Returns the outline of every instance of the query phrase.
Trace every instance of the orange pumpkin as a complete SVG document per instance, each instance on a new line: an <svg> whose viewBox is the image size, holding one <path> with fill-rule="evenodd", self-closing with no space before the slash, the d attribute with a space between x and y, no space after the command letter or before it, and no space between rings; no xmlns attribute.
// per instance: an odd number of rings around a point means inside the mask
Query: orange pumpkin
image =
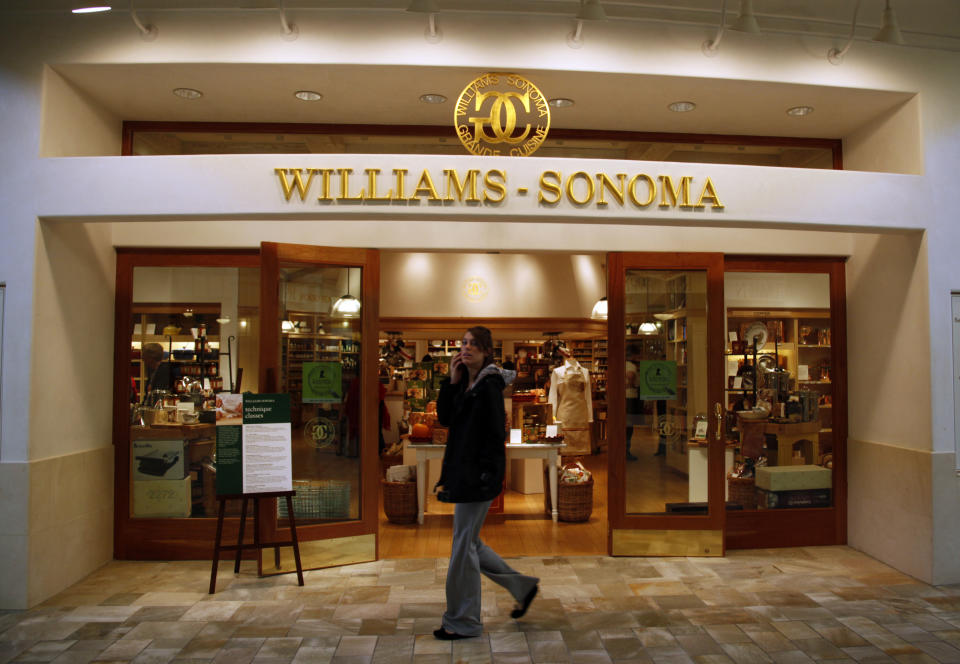
<svg viewBox="0 0 960 664"><path fill-rule="evenodd" d="M430 430L428 426L423 423L417 423L412 426L411 432L411 436L415 438L426 438L430 436Z"/></svg>

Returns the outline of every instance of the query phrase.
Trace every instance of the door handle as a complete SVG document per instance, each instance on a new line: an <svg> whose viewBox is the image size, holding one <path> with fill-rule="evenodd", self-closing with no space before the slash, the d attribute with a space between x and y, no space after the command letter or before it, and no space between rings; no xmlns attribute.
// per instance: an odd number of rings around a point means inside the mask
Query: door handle
<svg viewBox="0 0 960 664"><path fill-rule="evenodd" d="M721 405L718 401L715 405L715 415L717 420L716 424L715 439L719 441L721 440L723 427L723 410Z"/></svg>

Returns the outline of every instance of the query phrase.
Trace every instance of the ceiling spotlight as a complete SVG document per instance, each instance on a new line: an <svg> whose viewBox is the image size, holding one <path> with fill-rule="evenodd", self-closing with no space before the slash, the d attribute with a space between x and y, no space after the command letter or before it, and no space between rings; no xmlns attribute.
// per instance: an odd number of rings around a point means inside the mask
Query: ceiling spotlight
<svg viewBox="0 0 960 664"><path fill-rule="evenodd" d="M322 94L314 91L306 90L299 90L294 93L294 97L300 100L309 102L322 100L323 96Z"/></svg>
<svg viewBox="0 0 960 664"><path fill-rule="evenodd" d="M184 99L193 100L201 98L204 94L200 91L192 88L181 87L173 89L173 94Z"/></svg>
<svg viewBox="0 0 960 664"><path fill-rule="evenodd" d="M572 107L575 103L574 99L564 98L554 98L548 100L548 105L553 108L563 108Z"/></svg>
<svg viewBox="0 0 960 664"><path fill-rule="evenodd" d="M81 5L72 9L72 13L79 14L95 13L111 11L112 7L107 5Z"/></svg>
<svg viewBox="0 0 960 664"><path fill-rule="evenodd" d="M905 43L899 28L895 13L891 6L890 0L886 0L885 8L882 15L882 24L880 29L873 39L875 41L899 45L903 45Z"/></svg>
<svg viewBox="0 0 960 664"><path fill-rule="evenodd" d="M441 94L435 93L428 93L420 95L419 99L421 102L429 104L441 104L447 102L447 97Z"/></svg>
<svg viewBox="0 0 960 664"><path fill-rule="evenodd" d="M812 106L802 105L797 106L786 109L786 115L793 117L803 117L808 115L814 112L814 108Z"/></svg>
<svg viewBox="0 0 960 664"><path fill-rule="evenodd" d="M730 27L732 30L754 34L760 34L760 28L753 11L752 4L752 0L741 0L739 17Z"/></svg>
<svg viewBox="0 0 960 664"><path fill-rule="evenodd" d="M676 101L668 104L668 109L674 112L682 113L687 112L693 111L696 107L695 103L691 101Z"/></svg>

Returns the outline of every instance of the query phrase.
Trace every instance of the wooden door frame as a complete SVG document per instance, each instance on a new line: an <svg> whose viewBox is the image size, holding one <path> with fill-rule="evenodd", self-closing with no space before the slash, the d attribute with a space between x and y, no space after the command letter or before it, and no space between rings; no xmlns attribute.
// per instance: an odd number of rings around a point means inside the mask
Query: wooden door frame
<svg viewBox="0 0 960 664"><path fill-rule="evenodd" d="M663 514L641 515L626 513L625 432L625 409L610 404L625 404L625 310L625 275L627 269L672 270L705 270L707 278L707 387L709 404L722 401L723 343L723 254L702 252L643 252L633 253L613 252L608 255L608 372L607 391L608 413L608 551L612 552L612 534L616 530L723 530L725 521L724 496L724 447L714 443L711 426L711 443L708 453L709 482L708 495L709 514L676 516Z"/></svg>
<svg viewBox="0 0 960 664"><path fill-rule="evenodd" d="M831 379L834 383L833 396L833 459L834 495L833 506L829 508L796 508L785 510L755 510L733 511L727 515L725 542L727 548L742 549L769 547L830 545L847 544L847 444L848 426L847 403L847 352L845 258L828 256L786 257L727 255L724 260L724 272L822 273L829 275L831 336Z"/></svg>
<svg viewBox="0 0 960 664"><path fill-rule="evenodd" d="M260 339L259 359L260 383L263 392L277 392L277 361L280 338L278 284L279 268L282 262L309 263L362 268L361 347L361 425L360 456L361 472L360 519L326 524L306 525L298 523L297 530L300 541L377 534L379 521L379 458L376 426L379 403L377 385L379 323L380 251L373 249L339 248L269 242L261 242ZM267 530L267 537L285 539L289 536L289 529L277 527L277 513L274 501L266 501L261 510L261 522Z"/></svg>
<svg viewBox="0 0 960 664"><path fill-rule="evenodd" d="M260 259L258 250L205 250L116 248L115 330L113 422L114 464L114 558L136 560L210 559L216 526L216 518L155 518L131 516L131 446L129 418L130 337L129 327L132 314L134 268L139 267L205 267L260 268ZM225 525L224 538L236 537L238 519L230 519Z"/></svg>

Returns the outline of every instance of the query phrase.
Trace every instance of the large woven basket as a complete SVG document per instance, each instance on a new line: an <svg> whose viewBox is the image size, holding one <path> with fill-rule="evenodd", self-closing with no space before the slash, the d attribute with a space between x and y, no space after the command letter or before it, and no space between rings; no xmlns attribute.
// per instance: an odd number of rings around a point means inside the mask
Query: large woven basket
<svg viewBox="0 0 960 664"><path fill-rule="evenodd" d="M417 517L417 503L416 482L389 482L382 479L384 512L389 522L396 524L410 524L415 522Z"/></svg>
<svg viewBox="0 0 960 664"><path fill-rule="evenodd" d="M746 510L752 510L757 509L757 498L755 486L755 478L728 477L728 501L734 503L738 503Z"/></svg>
<svg viewBox="0 0 960 664"><path fill-rule="evenodd" d="M577 484L559 483L558 488L558 520L568 522L581 522L589 520L592 513L593 501L593 492L594 482L592 478L586 482Z"/></svg>

